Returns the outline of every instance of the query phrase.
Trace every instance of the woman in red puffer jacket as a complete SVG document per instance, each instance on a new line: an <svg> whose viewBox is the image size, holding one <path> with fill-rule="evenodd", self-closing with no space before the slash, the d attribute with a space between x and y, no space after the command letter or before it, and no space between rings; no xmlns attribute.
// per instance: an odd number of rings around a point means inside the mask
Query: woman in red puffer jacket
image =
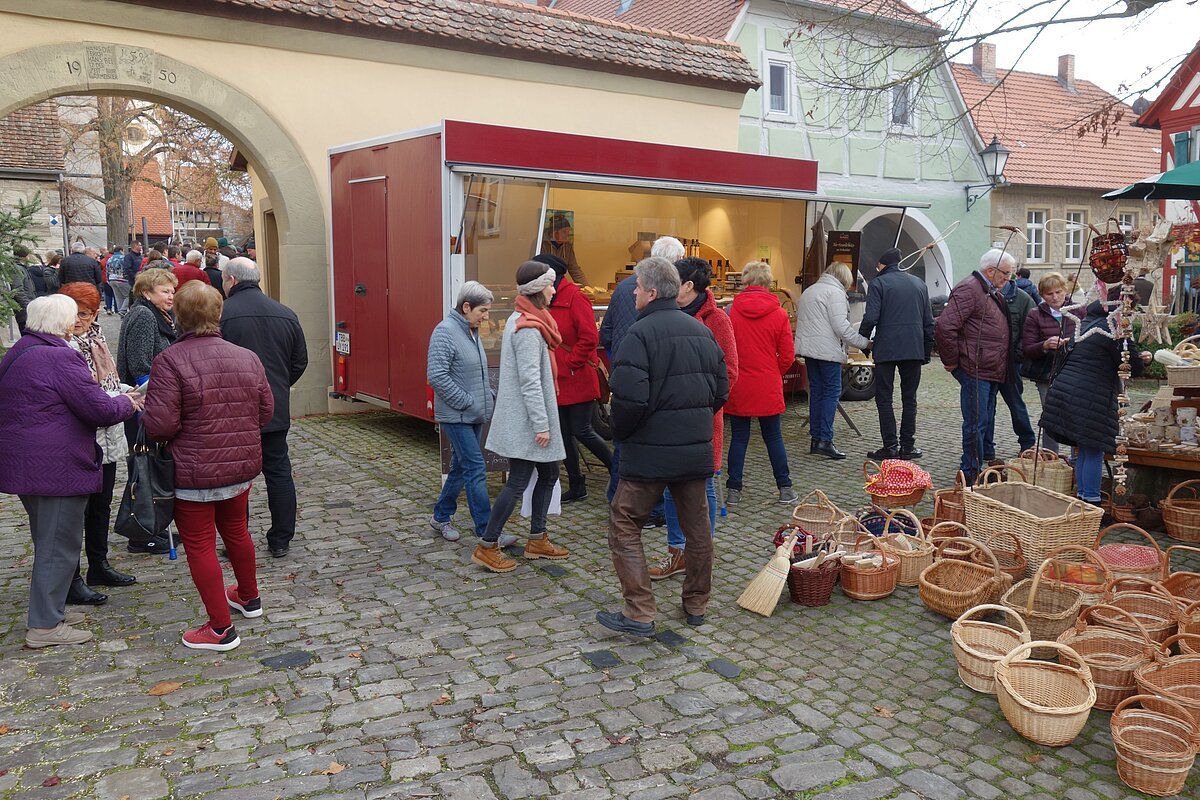
<svg viewBox="0 0 1200 800"><path fill-rule="evenodd" d="M175 494L174 519L185 548L189 570L208 614L209 622L182 635L188 648L227 651L241 644L232 622L230 607L249 619L263 614L257 585L254 546L247 529L248 497L251 480L262 471L261 430L273 417L274 399L262 365L255 353L222 340L219 328L223 300L215 288L192 280L175 294L174 311L182 337L153 360L143 422L147 435L166 444L175 463ZM216 536L219 531L238 582L226 588L216 553Z"/></svg>
<svg viewBox="0 0 1200 800"><path fill-rule="evenodd" d="M782 436L781 415L785 408L782 377L795 362L794 345L789 320L778 299L769 289L773 278L770 266L764 262L752 262L743 269L742 278L745 287L734 300L729 311L738 353L738 381L731 387L729 399L724 408L731 430L726 489L726 505L736 505L740 502L745 456L749 441L751 418L757 417L770 460L781 503L792 503L798 498L792 484L786 451Z"/></svg>

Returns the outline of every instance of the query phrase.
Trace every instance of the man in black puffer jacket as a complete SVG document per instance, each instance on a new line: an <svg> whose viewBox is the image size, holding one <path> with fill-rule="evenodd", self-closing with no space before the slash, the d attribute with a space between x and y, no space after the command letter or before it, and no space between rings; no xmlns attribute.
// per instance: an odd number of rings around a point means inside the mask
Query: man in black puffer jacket
<svg viewBox="0 0 1200 800"><path fill-rule="evenodd" d="M705 482L713 473L712 427L714 414L728 400L729 384L723 353L707 327L678 308L679 274L673 263L653 256L640 262L635 269L638 320L630 327L614 357L610 380L613 435L622 448L618 486L610 508L609 544L625 602L624 612L597 612L597 621L611 629L645 637L654 634L656 607L641 538L642 526L667 487L672 493L686 541L683 604L688 624L701 625L711 589L712 547Z"/></svg>

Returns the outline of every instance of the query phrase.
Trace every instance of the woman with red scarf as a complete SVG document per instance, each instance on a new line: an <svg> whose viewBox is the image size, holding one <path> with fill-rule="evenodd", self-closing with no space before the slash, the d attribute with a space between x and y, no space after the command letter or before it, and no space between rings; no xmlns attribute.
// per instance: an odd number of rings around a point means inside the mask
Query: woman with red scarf
<svg viewBox="0 0 1200 800"><path fill-rule="evenodd" d="M488 525L471 561L494 572L508 572L516 568L516 562L504 556L497 544L504 527L536 471L538 477L533 491L530 534L524 550L525 558L566 559L568 551L551 543L546 532L548 508L558 473L558 462L566 455L557 410L557 366L552 352L562 344L562 337L548 307L554 294L555 270L540 263L528 260L515 272L518 291L514 312L507 320L502 339L498 393L486 448L509 459L508 480L493 505Z"/></svg>

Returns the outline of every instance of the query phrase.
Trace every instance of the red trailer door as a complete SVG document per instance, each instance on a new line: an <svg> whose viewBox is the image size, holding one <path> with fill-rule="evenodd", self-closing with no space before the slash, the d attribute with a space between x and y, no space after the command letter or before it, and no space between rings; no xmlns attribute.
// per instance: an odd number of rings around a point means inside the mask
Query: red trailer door
<svg viewBox="0 0 1200 800"><path fill-rule="evenodd" d="M387 178L382 177L350 182L351 231L354 333L351 344L351 354L357 392L384 400L390 400L389 360Z"/></svg>

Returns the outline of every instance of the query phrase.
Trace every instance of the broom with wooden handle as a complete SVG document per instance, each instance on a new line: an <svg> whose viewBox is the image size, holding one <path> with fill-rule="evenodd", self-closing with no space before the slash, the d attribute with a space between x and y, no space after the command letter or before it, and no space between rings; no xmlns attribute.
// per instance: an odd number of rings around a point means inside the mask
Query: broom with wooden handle
<svg viewBox="0 0 1200 800"><path fill-rule="evenodd" d="M767 617L771 616L778 602L790 568L790 557L797 539L796 534L790 534L777 549L768 563L752 581L737 600L737 604L746 609Z"/></svg>

